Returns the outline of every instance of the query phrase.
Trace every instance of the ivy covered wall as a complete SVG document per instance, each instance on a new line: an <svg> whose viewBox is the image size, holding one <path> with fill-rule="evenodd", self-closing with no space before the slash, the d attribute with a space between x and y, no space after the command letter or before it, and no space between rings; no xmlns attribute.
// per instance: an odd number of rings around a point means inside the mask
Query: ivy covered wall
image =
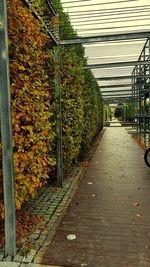
<svg viewBox="0 0 150 267"><path fill-rule="evenodd" d="M51 180L56 167L56 160L55 156L56 144L56 133L55 124L56 116L55 112L54 85L54 70L55 66L54 57L54 47L52 41L37 19L33 15L29 9L24 4L23 0L7 0L8 8L9 36L10 70L10 76L12 104L13 150L14 148L14 165L16 208L20 209L23 203L36 194L38 188L42 187L48 180ZM102 109L99 100L98 86L90 70L84 70L83 66L87 63L84 57L84 48L80 45L72 45L68 47L61 47L61 79L63 126L63 146L64 170L68 170L79 155L80 151L89 147L95 134L102 128L101 115ZM63 13L63 10L59 0L53 3L60 16L60 36L62 39L75 37L77 35L72 28L67 14ZM2 175L1 173L0 184L0 212L2 218L4 216L2 192ZM42 12L44 6L42 0L37 0L33 7ZM53 18L53 26L59 22Z"/></svg>

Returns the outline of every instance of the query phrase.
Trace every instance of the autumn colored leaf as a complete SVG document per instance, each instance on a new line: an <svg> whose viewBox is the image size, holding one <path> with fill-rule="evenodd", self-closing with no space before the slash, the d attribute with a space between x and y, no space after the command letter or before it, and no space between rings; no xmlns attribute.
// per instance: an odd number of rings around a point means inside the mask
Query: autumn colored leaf
<svg viewBox="0 0 150 267"><path fill-rule="evenodd" d="M54 176L56 165L56 121L57 115L55 96L55 70L56 62L54 56L54 45L50 37L43 28L40 22L33 16L32 11L37 11L43 15L46 9L45 1L41 0L33 1L30 11L21 0L7 0L8 12L9 53L10 63L10 80L11 84L10 88L11 96L13 142L16 209L20 209L23 203L31 197L35 197L38 188L42 187L50 179ZM82 150L88 149L95 135L101 127L101 111L98 94L99 88L92 75L91 70L83 70L85 64L84 51L82 45L76 45L68 47L62 47L61 52L61 92L62 124L63 161L64 171L72 167ZM59 1L52 0L55 7L60 13L60 34L63 39L76 36L75 32L71 26L68 15L64 13ZM58 25L58 17L52 16L49 22L54 30ZM0 216L4 218L4 210L2 198L0 201ZM0 188L2 188L2 174L0 174ZM86 163L81 164L85 168L89 165ZM0 155L0 164L2 164L1 159Z"/></svg>

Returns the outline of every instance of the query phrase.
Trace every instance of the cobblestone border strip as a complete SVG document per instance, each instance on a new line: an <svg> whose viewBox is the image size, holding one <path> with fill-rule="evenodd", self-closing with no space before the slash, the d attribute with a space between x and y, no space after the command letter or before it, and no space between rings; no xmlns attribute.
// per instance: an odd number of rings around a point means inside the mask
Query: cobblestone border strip
<svg viewBox="0 0 150 267"><path fill-rule="evenodd" d="M21 263L17 262L19 263L11 262L0 262L0 267L62 267L64 266L52 265L45 265L41 264L29 263Z"/></svg>
<svg viewBox="0 0 150 267"><path fill-rule="evenodd" d="M56 210L53 220L50 224L49 226L51 229L49 234L46 239L41 248L35 257L33 262L36 263L41 263L42 261L43 254L46 252L47 248L52 242L54 238L56 231L66 212L76 191L80 182L80 181L83 176L85 172L85 170L84 169L80 169L76 176L75 180L74 180L69 189L67 193L60 204Z"/></svg>
<svg viewBox="0 0 150 267"><path fill-rule="evenodd" d="M35 262L36 263L40 263L43 254L46 250L48 245L52 242L57 228L63 217L67 209L71 202L73 196L75 192L78 187L80 180L85 172L85 169L81 168L82 167L77 167L73 172L70 177L65 180L63 188L57 188L47 185L40 190L39 191L35 199L30 201L24 206L22 210L27 212L30 214L38 215L42 218L41 222L37 225L36 230L29 237L22 240L22 247L18 249L18 251L16 255L13 260L9 255L6 259L4 256L4 252L2 249L0 252L0 261L5 262L24 263L24 266L27 266L27 263Z"/></svg>

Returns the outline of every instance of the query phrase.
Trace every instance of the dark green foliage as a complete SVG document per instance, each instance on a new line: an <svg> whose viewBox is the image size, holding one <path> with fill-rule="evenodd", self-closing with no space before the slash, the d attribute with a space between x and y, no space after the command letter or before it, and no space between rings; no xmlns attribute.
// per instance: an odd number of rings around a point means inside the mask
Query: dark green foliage
<svg viewBox="0 0 150 267"><path fill-rule="evenodd" d="M89 70L85 70L84 73L85 82L84 101L84 124L83 137L82 144L83 148L87 148L90 145L92 140L96 133L100 130L102 123L101 118L100 99L99 87L93 76L92 72Z"/></svg>
<svg viewBox="0 0 150 267"><path fill-rule="evenodd" d="M101 129L102 125L101 118L102 106L100 106L99 93L99 88L97 83L94 78L92 72L83 68L86 63L86 59L84 57L84 49L82 45L78 44L79 45L73 45L61 47L61 66L62 102L63 124L63 144L64 166L65 169L69 167L79 155L80 151L89 147L93 139L97 132ZM55 8L59 14L60 22L60 39L71 39L77 37L76 33L72 27L70 21L68 14L63 12L63 9L59 0L55 1L53 0L53 4Z"/></svg>
<svg viewBox="0 0 150 267"><path fill-rule="evenodd" d="M122 105L119 104L116 108L115 112L115 116L116 118L120 118L121 116L121 119L123 115L122 110Z"/></svg>

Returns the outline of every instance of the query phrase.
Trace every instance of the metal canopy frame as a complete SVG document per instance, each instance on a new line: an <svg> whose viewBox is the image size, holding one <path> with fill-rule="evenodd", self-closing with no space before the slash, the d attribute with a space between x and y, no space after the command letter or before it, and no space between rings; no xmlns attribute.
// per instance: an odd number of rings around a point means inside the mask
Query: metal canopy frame
<svg viewBox="0 0 150 267"><path fill-rule="evenodd" d="M118 34L114 34L98 36L85 37L75 38L77 39L64 40L60 40L60 45L64 45L79 44L87 44L101 42L117 41L124 40L142 39L149 38L150 36L150 32L148 31L142 32L144 31L141 31L137 32L133 32Z"/></svg>
<svg viewBox="0 0 150 267"><path fill-rule="evenodd" d="M141 62L139 61L135 61L119 62L108 63L98 64L90 64L86 66L84 66L84 69L93 69L108 68L121 67L130 66L134 66L139 65L137 66L143 65L141 66L145 65L149 65L150 64L150 60L149 59Z"/></svg>
<svg viewBox="0 0 150 267"><path fill-rule="evenodd" d="M128 40L141 39L150 39L150 31L144 30L138 31L136 26L135 29L137 30L130 32L124 32L124 28L128 27L128 29L132 27L132 25L124 26L123 23L121 27L122 18L126 18L130 22L137 14L136 22L138 19L138 15L143 14L140 12L150 12L146 9L150 7L146 3L142 3L142 6L129 4L125 5L125 9L121 3L119 7L111 6L113 2L107 3L109 8L105 8L97 9L89 8L89 3L85 1L83 9L82 7L82 2L78 1L79 3L79 7L76 11L69 1L68 6L68 13L70 17L72 24L76 29L79 37L69 40L61 40L61 45L80 44L97 44ZM111 102L123 100L128 101L132 101L132 103L135 103L146 98L149 92L149 100L150 98L149 87L150 81L150 66L149 62L150 58L150 49L148 44L145 45L137 63L133 61L127 62L117 62L113 62L97 64L88 64L84 69L91 69L94 75L98 77L95 78L97 82L98 82L102 98L108 103ZM117 68L127 67L128 66L135 66L135 68L141 71L136 71L136 75L134 72L130 75L122 75L115 77L111 72L110 69L118 70ZM98 73L104 73L102 68L109 69L107 74L103 76L97 76L97 72L95 70L102 70ZM120 94L126 94L130 92L132 94L132 98L120 96ZM112 27L112 23L116 23L119 22L118 14L120 17L120 24ZM141 86L137 85L140 79L144 80ZM101 24L105 24L105 20L109 25L102 28ZM132 82L130 83L132 84L124 83L125 78ZM87 57L90 63L89 55L87 52ZM122 29L123 33L119 33L120 29ZM115 35L113 32L115 28L116 30ZM131 16L134 11L134 17ZM66 6L64 0L64 8ZM146 56L146 48L148 52ZM122 83L118 84L122 79ZM99 15L101 19L98 19ZM98 21L96 21L96 17ZM117 33L117 29L119 30ZM112 76L108 75L112 74ZM69 7L71 10L70 12ZM150 114L150 107L149 112Z"/></svg>
<svg viewBox="0 0 150 267"><path fill-rule="evenodd" d="M101 91L101 90L99 91L103 94L104 93L115 93L128 92L132 92L133 94L133 87L128 89L114 90L107 90ZM149 89L143 89L137 88L136 91L136 93L140 94L141 92L142 94L147 92Z"/></svg>
<svg viewBox="0 0 150 267"><path fill-rule="evenodd" d="M110 76L106 77L101 77L103 78L99 77L95 78L95 80L100 81L106 81L104 80L108 81L109 79L109 81L118 80L123 79L121 80L127 79L131 79L135 78L135 76L129 75L127 76L117 76L119 77L116 76L112 77L114 76L108 77ZM149 76L150 75L146 75L140 76L142 75L137 75L136 77L137 79L142 78L148 78Z"/></svg>
<svg viewBox="0 0 150 267"><path fill-rule="evenodd" d="M132 88L131 89L123 89L123 90L105 90L105 91L102 91L102 93L113 93L113 92L116 93L116 92L132 92ZM101 87L100 87L101 88ZM101 92L101 91L100 92Z"/></svg>
<svg viewBox="0 0 150 267"><path fill-rule="evenodd" d="M121 84L117 85L119 84L110 85L106 86L108 85L104 86L98 86L102 89L109 88L116 88L120 87L118 88L132 87L133 86L132 82L131 84ZM141 85L143 86L148 85L150 85L150 83L142 83ZM139 87L139 84L135 83L137 84L134 84L134 86Z"/></svg>
<svg viewBox="0 0 150 267"><path fill-rule="evenodd" d="M134 23L134 31L129 30L130 27L133 27L128 22L126 26L123 26L124 18L129 19L125 21L133 21L132 14L134 11L134 18L137 14L137 21L139 15L143 12L149 12L147 3L128 4L117 6L112 6L113 2L108 2L108 9L105 6L100 9L93 9L92 6L93 6L91 2L84 2L84 8L81 1L77 1L79 2L78 8L71 5L69 1L67 7L65 1L62 0L64 8L68 7L67 11L70 17L72 24L75 28L80 36L76 38L68 40L61 40L60 43L61 45L82 44L97 44L138 39L142 40L150 38L150 30L137 30L141 27L137 27ZM148 76L150 75L145 72L144 77L145 77L145 81L140 89L135 82L133 86L132 85L133 75L122 75L117 77L108 75L106 73L106 77L96 77L96 81L100 81L101 83L99 86L101 90L101 93L105 93L105 89L113 88L116 89L120 87L121 92L123 87L128 89L129 85L134 93L136 85L136 92L138 89L138 93L147 93L143 87L148 86ZM97 76L96 71L93 70L112 69L123 68L131 66L137 66L142 68L149 69L150 64L150 57L144 57L144 60L133 61L109 62L110 63L92 64L88 63L85 69L91 69L93 73ZM110 81L118 81L122 79L130 79L131 85L127 83L122 84L118 85L117 83L112 85L107 82ZM120 22L119 27L116 23L116 27L110 25L102 27L101 28L101 24L105 24L109 19L108 24L115 23L119 20L120 16ZM140 72L135 80L141 79ZM147 16L146 14L145 21L145 28L147 27L146 20ZM93 29L91 25L96 25ZM107 81L103 84L102 81ZM92 7L89 9L89 5ZM114 29L116 30L114 35ZM100 20L98 16L99 16L100 14ZM118 92L116 90L116 95ZM128 30L125 30L126 27ZM120 32L122 28L122 32ZM90 58L86 57L90 60ZM136 25L141 26L143 25Z"/></svg>
<svg viewBox="0 0 150 267"><path fill-rule="evenodd" d="M16 252L16 241L15 208L14 182L13 167L13 154L12 133L11 116L10 93L9 65L8 41L7 13L6 1L2 0L0 3L0 16L1 20L0 35L0 60L1 64L0 73L0 108L1 130L2 152L3 179L4 200L5 214L5 256L9 255L14 256Z"/></svg>
<svg viewBox="0 0 150 267"><path fill-rule="evenodd" d="M132 84L134 99L134 103L139 106L139 111L136 115L135 117L136 121L134 126L139 134L143 134L144 136L145 141L146 139L146 134L148 134L148 140L150 141L150 65L143 66L141 65L139 66L135 66L132 72ZM148 38L142 50L138 60L141 62L148 58L149 60L150 56L150 38ZM138 89L139 87L141 93L139 94L138 98L136 98L137 90L137 80L138 82ZM146 109L146 100L149 99L149 109L147 112ZM136 77L140 76L140 78ZM144 82L144 87L143 85Z"/></svg>
<svg viewBox="0 0 150 267"><path fill-rule="evenodd" d="M55 10L51 4L49 0L45 0L45 4L47 7L47 12L46 16L44 15L42 15L36 11L34 9L34 12L32 8L33 0L23 0L29 9L31 8L32 10L32 13L35 17L37 19L42 23L47 32L52 39L55 45L58 45L59 39L59 34L57 34L57 32L52 30L51 23L50 24L51 18L51 16L57 16L57 14Z"/></svg>
<svg viewBox="0 0 150 267"><path fill-rule="evenodd" d="M120 96L120 97L129 96L133 96L132 92L124 92L126 93L122 92L124 93L116 92L104 94L106 93L102 92L101 93L102 99L106 98L107 96L107 98L111 97L115 97L113 98ZM138 94L135 94L135 96L138 96Z"/></svg>

